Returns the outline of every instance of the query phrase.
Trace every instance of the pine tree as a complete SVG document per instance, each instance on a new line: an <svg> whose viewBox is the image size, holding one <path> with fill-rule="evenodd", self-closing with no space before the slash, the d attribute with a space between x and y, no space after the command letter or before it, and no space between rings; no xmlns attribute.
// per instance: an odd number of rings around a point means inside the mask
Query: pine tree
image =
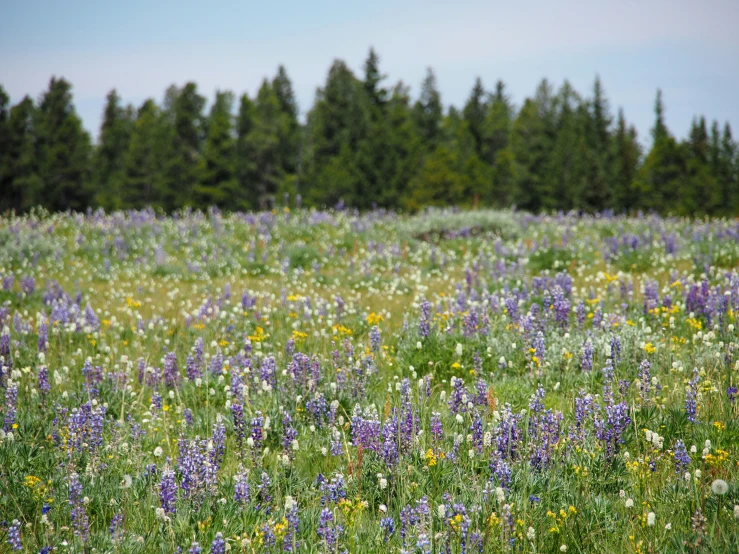
<svg viewBox="0 0 739 554"><path fill-rule="evenodd" d="M38 173L38 160L36 148L36 140L35 125L38 120L33 100L27 96L10 109L7 121L7 139L4 153L6 157L2 165L3 181L2 208L20 211L26 211L33 207L45 203L42 194L42 182Z"/></svg>
<svg viewBox="0 0 739 554"><path fill-rule="evenodd" d="M511 150L515 163L516 187L515 185L516 197L515 202L518 207L532 211L538 211L553 204L550 177L547 173L548 161L554 140L554 126L551 88L547 80L543 80L539 85L534 99L527 99L513 124L511 136Z"/></svg>
<svg viewBox="0 0 739 554"><path fill-rule="evenodd" d="M194 189L194 204L202 207L215 205L223 209L236 210L243 207L243 201L239 195L238 182L236 178L235 163L236 142L233 130L233 93L218 91L216 95L214 104L211 108L208 120L207 130L200 170L200 178Z"/></svg>
<svg viewBox="0 0 739 554"><path fill-rule="evenodd" d="M205 123L203 115L206 99L197 93L197 84L190 82L180 89L171 86L165 96L164 114L169 138L165 163L164 176L160 196L163 208L169 211L192 204L193 190L198 181L199 175L200 159L205 132Z"/></svg>
<svg viewBox="0 0 739 554"><path fill-rule="evenodd" d="M485 98L486 94L481 80L478 76L468 99L463 110L463 116L474 142L475 151L478 157L482 158L484 154L484 131L486 115L488 110L488 104Z"/></svg>
<svg viewBox="0 0 739 554"><path fill-rule="evenodd" d="M256 180L255 169L255 163L251 155L248 137L254 128L255 120L255 105L246 93L240 97L239 108L236 121L236 136L234 170L237 186L236 196L245 208L254 209L258 207L253 203L256 197L254 190Z"/></svg>
<svg viewBox="0 0 739 554"><path fill-rule="evenodd" d="M653 144L637 176L635 186L638 196L638 204L639 209L665 212L675 212L682 205L680 196L685 188L684 182L686 177L685 158L684 150L670 134L664 122L664 110L661 91L658 90L655 106L655 124L652 130Z"/></svg>
<svg viewBox="0 0 739 554"><path fill-rule="evenodd" d="M629 212L638 206L638 199L634 187L634 183L637 173L641 156L641 150L638 142L635 127L627 127L623 111L619 109L616 132L614 139L613 172L613 199L612 207L617 213Z"/></svg>
<svg viewBox="0 0 739 554"><path fill-rule="evenodd" d="M122 107L118 93L114 88L107 96L107 100L103 115L99 140L95 154L93 178L96 204L112 209L121 207L121 189L123 184L125 165L125 157L129 144L134 122L134 114L132 106Z"/></svg>
<svg viewBox="0 0 739 554"><path fill-rule="evenodd" d="M483 139L481 158L491 165L495 164L498 153L508 146L512 122L513 112L513 107L505 91L505 86L503 82L499 80L496 84L496 90L493 95L485 116L482 133Z"/></svg>
<svg viewBox="0 0 739 554"><path fill-rule="evenodd" d="M277 74L272 82L272 88L277 98L281 115L280 132L280 164L285 175L293 174L297 172L300 145L300 132L298 118L298 105L294 95L292 84L284 67L280 64Z"/></svg>
<svg viewBox="0 0 739 554"><path fill-rule="evenodd" d="M274 89L268 81L264 80L258 92L254 107L254 114L253 125L246 138L245 147L253 164L253 181L248 189L251 195L249 204L264 210L273 207L284 175L281 142L283 120L279 101Z"/></svg>
<svg viewBox="0 0 739 554"><path fill-rule="evenodd" d="M123 183L121 193L121 208L141 208L149 206L162 207L162 200L160 195L163 188L162 182L164 177L164 152L170 146L166 143L170 138L168 134L164 117L154 101L150 99L145 101L138 110L133 126L130 139L125 157Z"/></svg>
<svg viewBox="0 0 739 554"><path fill-rule="evenodd" d="M347 205L356 206L365 201L361 191L361 174L357 168L356 157L360 144L368 135L371 118L364 88L343 61L337 59L330 68L325 86L317 92L315 104L308 115L308 152L306 158L308 169L306 197L311 203L319 205L332 205L342 199Z"/></svg>
<svg viewBox="0 0 739 554"><path fill-rule="evenodd" d="M437 87L436 77L432 69L428 67L426 76L422 84L420 97L414 106L413 117L422 146L426 152L432 152L439 144L442 138L442 132L443 110L440 94Z"/></svg>
<svg viewBox="0 0 739 554"><path fill-rule="evenodd" d="M11 199L12 175L10 171L10 148L11 142L9 121L10 119L10 99L2 85L0 85L0 191L5 191L0 197L0 212L12 209L15 207Z"/></svg>
<svg viewBox="0 0 739 554"><path fill-rule="evenodd" d="M92 199L90 184L91 141L75 111L72 101L71 85L65 80L53 77L50 81L48 90L42 95L36 114L34 125L36 136L36 155L38 162L38 173L43 189L42 202L52 210L84 210L90 203Z"/></svg>
<svg viewBox="0 0 739 554"><path fill-rule="evenodd" d="M584 194L582 205L587 211L600 211L613 206L613 157L612 138L610 129L612 121L607 100L599 77L596 77L593 90L593 97L586 107L586 122L584 130L585 181Z"/></svg>

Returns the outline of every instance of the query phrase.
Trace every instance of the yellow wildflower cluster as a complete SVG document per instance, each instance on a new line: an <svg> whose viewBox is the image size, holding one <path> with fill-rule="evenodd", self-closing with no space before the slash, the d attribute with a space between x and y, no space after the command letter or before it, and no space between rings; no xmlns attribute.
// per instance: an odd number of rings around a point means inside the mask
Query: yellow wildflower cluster
<svg viewBox="0 0 739 554"><path fill-rule="evenodd" d="M717 449L715 454L708 453L704 458L707 464L713 467L718 467L724 464L728 459L729 455L727 451L721 449Z"/></svg>
<svg viewBox="0 0 739 554"><path fill-rule="evenodd" d="M384 320L384 316L374 313L376 312L371 312L366 318L367 323L370 325L376 325L383 321Z"/></svg>
<svg viewBox="0 0 739 554"><path fill-rule="evenodd" d="M292 334L292 338L297 341L301 341L306 339L308 337L308 333L302 332L297 330L293 330Z"/></svg>
<svg viewBox="0 0 739 554"><path fill-rule="evenodd" d="M341 336L350 336L352 335L352 331L348 328L340 324L335 324L332 328L334 334L338 334Z"/></svg>
<svg viewBox="0 0 739 554"><path fill-rule="evenodd" d="M253 342L260 342L264 340L269 337L269 334L265 334L264 329L258 326L255 330L253 335L248 336L249 340Z"/></svg>

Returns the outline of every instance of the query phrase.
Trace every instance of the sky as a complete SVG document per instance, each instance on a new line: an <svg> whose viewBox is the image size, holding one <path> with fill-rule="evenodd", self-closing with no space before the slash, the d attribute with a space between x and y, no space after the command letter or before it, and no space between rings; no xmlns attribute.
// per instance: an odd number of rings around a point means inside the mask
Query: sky
<svg viewBox="0 0 739 554"><path fill-rule="evenodd" d="M572 0L488 1L380 0L361 2L318 0L189 2L185 0L130 0L126 2L77 0L0 0L0 82L15 103L27 94L38 99L53 74L72 82L76 109L93 138L97 136L107 92L115 87L124 101L139 105L150 96L160 101L168 85L196 81L201 93L212 99L217 89L255 95L262 80L273 76L279 63L287 67L302 114L309 110L334 58L344 59L360 76L370 46L378 52L388 85L402 80L416 97L427 67L434 68L444 104L462 107L478 75L488 91L502 78L517 107L532 94L544 76L557 87L567 78L580 93L589 97L596 74L600 76L614 115L620 107L648 145L656 90L662 88L668 127L677 137L684 138L695 115L730 123L739 136L739 0Z"/></svg>

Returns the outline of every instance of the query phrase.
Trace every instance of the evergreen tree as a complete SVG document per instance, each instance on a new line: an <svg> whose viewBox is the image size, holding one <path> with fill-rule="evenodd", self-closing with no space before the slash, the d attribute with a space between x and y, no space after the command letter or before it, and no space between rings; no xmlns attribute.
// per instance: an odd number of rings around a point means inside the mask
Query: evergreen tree
<svg viewBox="0 0 739 554"><path fill-rule="evenodd" d="M635 185L638 201L637 205L640 209L667 212L675 212L681 203L680 193L684 191L684 182L686 174L684 151L668 131L664 121L664 110L661 91L658 91L655 106L655 124L652 131L653 145L638 173ZM686 208L693 209L694 205Z"/></svg>
<svg viewBox="0 0 739 554"><path fill-rule="evenodd" d="M6 123L6 138L2 168L3 181L1 209L12 209L20 211L26 211L37 205L46 205L45 199L42 194L42 182L38 173L38 161L36 147L35 125L37 120L34 103L30 97L26 96L16 105L11 108Z"/></svg>
<svg viewBox="0 0 739 554"><path fill-rule="evenodd" d="M189 82L181 90L171 86L165 96L164 116L167 127L168 140L163 182L160 197L165 210L170 211L191 204L193 192L199 177L200 159L205 131L205 123L203 119L203 111L206 99L198 94L196 83Z"/></svg>
<svg viewBox="0 0 739 554"><path fill-rule="evenodd" d="M517 207L532 211L538 211L553 204L550 181L550 177L547 173L549 156L553 145L554 126L551 87L546 79L539 84L535 99L527 99L513 124L511 136L511 152L515 162L516 187L515 185Z"/></svg>
<svg viewBox="0 0 739 554"><path fill-rule="evenodd" d="M121 208L121 197L125 167L125 156L128 149L134 122L134 114L132 106L122 107L118 93L114 88L107 96L107 100L103 115L99 140L95 154L93 179L96 203L110 209Z"/></svg>
<svg viewBox="0 0 739 554"><path fill-rule="evenodd" d="M485 116L482 132L482 145L481 158L491 165L495 164L498 153L508 146L511 128L513 113L513 108L508 96L505 92L505 86L503 82L499 80L496 84L496 90L493 95Z"/></svg>
<svg viewBox="0 0 739 554"><path fill-rule="evenodd" d="M0 212L14 208L10 193L12 185L12 175L10 171L10 146L11 142L9 121L10 117L10 99L2 85L0 85L0 191L7 191L7 197L5 193L0 198Z"/></svg>
<svg viewBox="0 0 739 554"><path fill-rule="evenodd" d="M215 101L210 111L207 128L207 134L201 159L200 178L194 189L194 200L196 205L203 207L215 205L223 209L237 210L242 207L243 201L240 197L238 183L236 176L235 165L236 142L233 130L233 93L218 91L216 95Z"/></svg>
<svg viewBox="0 0 739 554"><path fill-rule="evenodd" d="M53 77L50 81L48 90L42 95L36 114L34 129L36 136L36 156L38 164L38 173L43 189L42 199L44 204L52 210L84 210L90 203L92 196L90 185L90 166L92 149L89 135L83 130L81 121L75 111L72 101L71 85L65 80Z"/></svg>
<svg viewBox="0 0 739 554"><path fill-rule="evenodd" d="M336 60L330 68L325 87L317 92L316 101L308 117L308 178L307 197L313 203L319 205L332 205L341 200L350 205L358 205L362 203L361 192L361 175L357 167L356 154L363 139L368 135L370 120L364 87L342 60Z"/></svg>
<svg viewBox="0 0 739 554"><path fill-rule="evenodd" d="M585 179L584 196L581 203L582 207L589 211L599 211L613 207L613 185L614 177L612 173L614 163L613 158L612 138L610 129L612 122L606 97L599 77L596 77L593 92L593 99L586 105L587 117L584 132Z"/></svg>
<svg viewBox="0 0 739 554"><path fill-rule="evenodd" d="M488 110L488 106L485 96L486 94L481 80L478 76L468 99L463 110L463 116L474 142L475 153L481 158L483 157L484 145L484 131L486 115Z"/></svg>
<svg viewBox="0 0 739 554"><path fill-rule="evenodd" d="M426 76L422 84L420 96L414 107L413 117L422 146L426 152L432 152L441 141L442 133L443 109L440 94L437 87L436 78L432 69L428 67Z"/></svg>
<svg viewBox="0 0 739 554"><path fill-rule="evenodd" d="M295 98L291 82L284 67L280 64L277 74L271 83L278 102L281 115L280 132L280 163L284 174L288 175L297 173L300 142L300 137L298 117L298 105Z"/></svg>
<svg viewBox="0 0 739 554"><path fill-rule="evenodd" d="M631 211L638 206L638 200L634 185L641 157L641 150L638 142L635 128L627 126L623 111L619 109L616 132L614 139L613 172L613 195L612 208L619 213Z"/></svg>
<svg viewBox="0 0 739 554"><path fill-rule="evenodd" d="M234 170L237 186L236 194L240 204L243 204L245 208L254 209L258 207L253 203L256 196L254 189L254 184L256 180L255 171L255 164L250 151L249 136L254 128L255 118L255 109L254 104L247 94L243 94L240 99L236 123L236 136Z"/></svg>
<svg viewBox="0 0 739 554"><path fill-rule="evenodd" d="M246 138L245 147L253 163L253 181L249 188L250 197L249 204L262 209L271 208L274 204L284 173L281 143L283 120L279 101L274 89L268 81L264 80L258 92L254 107L254 114L253 125Z"/></svg>
<svg viewBox="0 0 739 554"><path fill-rule="evenodd" d="M130 139L125 157L123 183L121 194L121 208L141 208L149 206L162 207L162 199L160 195L163 188L162 182L164 178L164 155L169 137L163 116L153 99L145 101L138 110L133 126Z"/></svg>

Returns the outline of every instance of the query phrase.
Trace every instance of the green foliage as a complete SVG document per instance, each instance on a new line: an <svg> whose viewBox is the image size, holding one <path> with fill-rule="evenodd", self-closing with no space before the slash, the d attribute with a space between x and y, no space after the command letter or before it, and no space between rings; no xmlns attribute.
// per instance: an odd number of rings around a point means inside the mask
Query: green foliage
<svg viewBox="0 0 739 554"><path fill-rule="evenodd" d="M668 130L661 90L657 94L651 146L645 152L621 110L613 118L602 82L596 77L590 96L579 94L567 80L557 89L544 79L533 94L514 107L501 80L488 92L478 77L463 107L444 109L433 70L428 68L415 101L404 83L389 84L381 69L379 54L371 47L359 77L342 60L335 60L303 121L286 68L280 65L274 77L264 80L254 98L242 93L234 110L234 95L219 91L206 114L206 101L193 82L168 88L160 105L149 99L136 110L123 104L115 89L108 94L97 144L93 146L73 108L70 83L54 77L36 105L28 96L12 107L8 96L0 86L0 210L27 211L37 205L56 210L102 207L111 210L151 206L169 212L189 206L203 210L214 204L223 210L256 210L276 207L285 197L310 208L340 205L364 210L375 208L419 210L428 206L460 206L516 207L535 212L570 211L631 213L645 211L695 216L739 214L739 154L729 126L696 118L687 138L678 141Z"/></svg>

